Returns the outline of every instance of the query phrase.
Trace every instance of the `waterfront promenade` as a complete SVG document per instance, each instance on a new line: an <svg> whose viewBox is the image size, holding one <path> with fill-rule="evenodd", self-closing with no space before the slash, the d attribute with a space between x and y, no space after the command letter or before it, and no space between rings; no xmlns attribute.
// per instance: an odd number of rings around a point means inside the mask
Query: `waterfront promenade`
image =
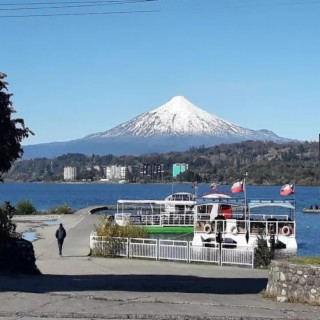
<svg viewBox="0 0 320 320"><path fill-rule="evenodd" d="M37 259L36 263L42 274L41 276L0 276L0 319L31 319L35 318L58 319L174 319L306 319L314 320L319 319L319 308L296 303L281 303L263 298L260 292L266 287L268 271L233 267L226 267L204 264L193 264L127 259L94 258L89 255L89 236L94 226L99 220L99 215L91 215L86 208L73 215L62 216L48 224L44 224L38 221L32 222L18 222L18 228L22 231L31 229L36 232L39 239L33 242ZM63 250L63 257L59 256L54 234L59 222L64 224L67 234Z"/></svg>

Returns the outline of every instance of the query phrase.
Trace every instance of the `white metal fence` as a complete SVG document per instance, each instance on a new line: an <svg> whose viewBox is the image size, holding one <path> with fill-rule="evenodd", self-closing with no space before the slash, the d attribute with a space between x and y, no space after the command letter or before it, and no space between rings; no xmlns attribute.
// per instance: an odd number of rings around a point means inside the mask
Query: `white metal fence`
<svg viewBox="0 0 320 320"><path fill-rule="evenodd" d="M184 262L212 263L220 265L239 265L254 267L254 249L250 248L234 248L222 247L221 249L216 247L211 247L193 246L192 242L176 240L165 240L142 238L112 238L112 241L108 241L106 237L97 236L93 233L90 237L90 249L95 253L102 255L115 256L131 258L139 258L159 260L186 261Z"/></svg>
<svg viewBox="0 0 320 320"><path fill-rule="evenodd" d="M132 238L130 238L129 241L129 257L134 258L140 258L157 259L158 253L158 248L157 239Z"/></svg>

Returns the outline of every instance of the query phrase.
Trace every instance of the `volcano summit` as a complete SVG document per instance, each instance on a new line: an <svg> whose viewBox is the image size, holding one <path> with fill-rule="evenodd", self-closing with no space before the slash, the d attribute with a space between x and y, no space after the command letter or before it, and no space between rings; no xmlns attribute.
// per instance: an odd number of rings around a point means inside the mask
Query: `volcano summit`
<svg viewBox="0 0 320 320"><path fill-rule="evenodd" d="M28 159L38 157L52 157L67 153L97 154L101 155L110 154L118 155L123 154L138 154L156 152L183 151L191 147L197 147L201 145L210 146L222 143L231 143L250 140L272 141L281 143L289 141L290 139L282 138L268 130L253 130L241 127L207 112L192 103L182 96L176 96L163 105L151 111L142 114L107 131L98 133L94 133L80 139L64 142L58 142L24 146L24 159Z"/></svg>

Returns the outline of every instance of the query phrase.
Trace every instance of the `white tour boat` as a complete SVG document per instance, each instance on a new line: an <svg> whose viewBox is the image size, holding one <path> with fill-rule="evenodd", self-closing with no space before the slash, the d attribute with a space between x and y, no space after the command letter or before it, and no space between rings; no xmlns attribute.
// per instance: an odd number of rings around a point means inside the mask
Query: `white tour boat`
<svg viewBox="0 0 320 320"><path fill-rule="evenodd" d="M267 241L269 246L273 245L275 249L284 249L289 253L295 254L297 248L295 214L295 200L284 199L274 200L267 199L249 200L237 198L225 197L227 198L218 197L197 203L194 208L195 216L195 226L193 242L193 246L206 246L217 247L221 242L223 247L243 248L256 246L258 237L263 236Z"/></svg>
<svg viewBox="0 0 320 320"><path fill-rule="evenodd" d="M167 197L163 200L133 200L119 199L117 202L117 211L115 214L115 223L121 226L132 225L145 227L150 233L170 233L193 232L194 220L194 214L193 209L196 202L196 198L194 194L190 193L181 192L179 193L175 193Z"/></svg>

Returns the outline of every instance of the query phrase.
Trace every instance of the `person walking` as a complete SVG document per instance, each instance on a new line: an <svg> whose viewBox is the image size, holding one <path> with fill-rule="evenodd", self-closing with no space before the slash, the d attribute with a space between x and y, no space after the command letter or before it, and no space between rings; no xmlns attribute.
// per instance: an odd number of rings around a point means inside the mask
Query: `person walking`
<svg viewBox="0 0 320 320"><path fill-rule="evenodd" d="M62 254L62 249L64 240L66 236L66 232L65 228L64 228L62 223L60 223L60 225L58 229L56 231L55 236L57 240L58 244L59 252L60 257Z"/></svg>

